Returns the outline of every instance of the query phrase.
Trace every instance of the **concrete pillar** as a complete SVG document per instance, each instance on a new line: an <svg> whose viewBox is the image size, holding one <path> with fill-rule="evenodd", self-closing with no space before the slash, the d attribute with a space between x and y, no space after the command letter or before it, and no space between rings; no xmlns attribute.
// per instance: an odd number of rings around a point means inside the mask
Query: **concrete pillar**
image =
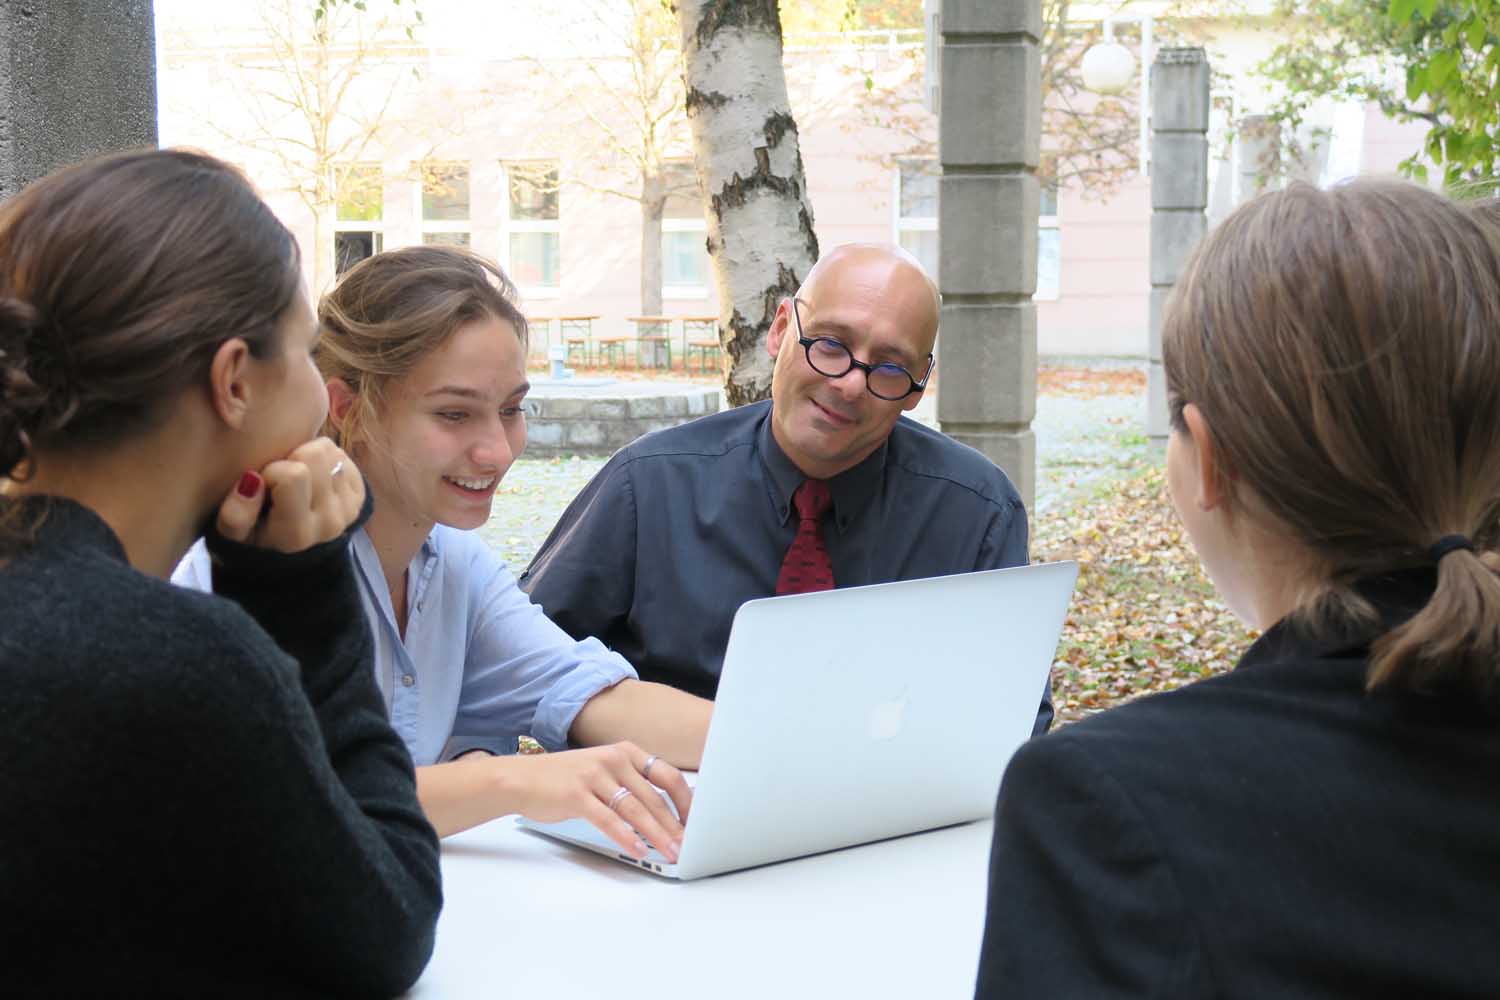
<svg viewBox="0 0 1500 1000"><path fill-rule="evenodd" d="M1208 187L1209 65L1203 48L1193 47L1160 49L1151 67L1152 117L1151 221L1149 346L1147 432L1153 443L1164 444L1169 433L1165 375L1162 363L1162 309L1187 257L1207 230L1206 214Z"/></svg>
<svg viewBox="0 0 1500 1000"><path fill-rule="evenodd" d="M941 16L940 205L941 369L937 409L941 430L987 455L1009 475L1030 510L1035 496L1035 439L1031 429L1036 397L1036 317L1032 298L1036 281L1039 189L1035 173L1040 153L1040 67L1038 43L1042 31L1041 0L943 0Z"/></svg>
<svg viewBox="0 0 1500 1000"><path fill-rule="evenodd" d="M1239 202L1246 201L1275 186L1280 164L1280 129L1277 123L1265 115L1248 115L1240 120L1238 128L1238 182Z"/></svg>
<svg viewBox="0 0 1500 1000"><path fill-rule="evenodd" d="M103 152L158 145L153 6L150 0L0 0L0 198L7 197L59 166Z"/></svg>

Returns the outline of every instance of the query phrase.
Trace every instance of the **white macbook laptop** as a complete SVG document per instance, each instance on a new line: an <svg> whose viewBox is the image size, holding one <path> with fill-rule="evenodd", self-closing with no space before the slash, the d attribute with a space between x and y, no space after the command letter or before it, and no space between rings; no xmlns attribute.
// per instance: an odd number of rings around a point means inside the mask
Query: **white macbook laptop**
<svg viewBox="0 0 1500 1000"><path fill-rule="evenodd" d="M1077 563L1061 562L748 601L738 609L731 628L714 710L677 865L654 850L642 861L631 858L583 819L547 825L520 820L524 828L558 838L669 878L692 879L983 818L992 814L1001 775L1013 751L1030 735L1076 579Z"/></svg>

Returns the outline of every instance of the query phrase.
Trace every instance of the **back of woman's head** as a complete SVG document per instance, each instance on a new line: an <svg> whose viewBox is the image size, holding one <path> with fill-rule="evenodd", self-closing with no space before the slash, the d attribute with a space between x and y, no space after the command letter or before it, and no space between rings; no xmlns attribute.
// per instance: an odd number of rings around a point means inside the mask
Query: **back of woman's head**
<svg viewBox="0 0 1500 1000"><path fill-rule="evenodd" d="M446 246L411 246L377 254L353 266L321 301L319 308L320 337L313 357L324 377L342 379L355 394L355 405L340 422L331 413L326 432L347 449L357 443L383 407L385 390L393 380L403 377L462 326L489 318L510 324L524 347L528 333L526 319L515 304L516 289L499 266L468 250Z"/></svg>
<svg viewBox="0 0 1500 1000"><path fill-rule="evenodd" d="M234 168L203 154L180 150L142 150L104 157L62 169L38 181L0 207L0 476L25 474L17 466L39 453L107 447L150 428L187 387L205 378L214 353L227 338L243 337L257 356L269 356L277 344L277 324L302 285L296 241Z"/></svg>
<svg viewBox="0 0 1500 1000"><path fill-rule="evenodd" d="M1222 487L1236 512L1290 537L1311 559L1311 586L1298 600L1297 620L1315 629L1339 622L1375 626L1374 611L1352 585L1362 578L1433 564L1432 545L1446 535L1468 535L1482 554L1500 544L1500 251L1493 228L1441 195L1399 182L1358 182L1323 192L1303 184L1260 197L1226 219L1196 251L1175 291L1164 322L1163 349L1174 429L1182 430L1184 405L1194 403L1204 415L1223 469ZM1415 617L1374 641L1368 684L1410 690L1449 689L1494 696L1500 664L1500 583L1476 553L1460 550L1437 560L1437 590Z"/></svg>

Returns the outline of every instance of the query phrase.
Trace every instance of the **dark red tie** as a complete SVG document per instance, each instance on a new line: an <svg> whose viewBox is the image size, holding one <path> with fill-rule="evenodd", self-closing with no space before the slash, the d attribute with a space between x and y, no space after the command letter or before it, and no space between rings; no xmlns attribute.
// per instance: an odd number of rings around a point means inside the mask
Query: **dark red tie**
<svg viewBox="0 0 1500 1000"><path fill-rule="evenodd" d="M797 488L792 499L800 519L798 533L787 550L779 575L775 593L779 595L828 590L835 588L831 561L821 532L821 518L831 504L831 493L825 480L807 479Z"/></svg>

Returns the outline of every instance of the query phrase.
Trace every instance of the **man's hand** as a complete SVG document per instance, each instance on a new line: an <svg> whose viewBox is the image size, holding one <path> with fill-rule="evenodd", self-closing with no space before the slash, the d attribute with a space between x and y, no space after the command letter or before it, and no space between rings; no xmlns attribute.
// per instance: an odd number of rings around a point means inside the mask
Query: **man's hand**
<svg viewBox="0 0 1500 1000"><path fill-rule="evenodd" d="M221 504L217 520L218 531L224 538L288 553L301 551L340 536L358 515L365 498L364 480L352 461L328 438L320 437L298 447L284 459L273 461L258 471L248 471Z"/></svg>

